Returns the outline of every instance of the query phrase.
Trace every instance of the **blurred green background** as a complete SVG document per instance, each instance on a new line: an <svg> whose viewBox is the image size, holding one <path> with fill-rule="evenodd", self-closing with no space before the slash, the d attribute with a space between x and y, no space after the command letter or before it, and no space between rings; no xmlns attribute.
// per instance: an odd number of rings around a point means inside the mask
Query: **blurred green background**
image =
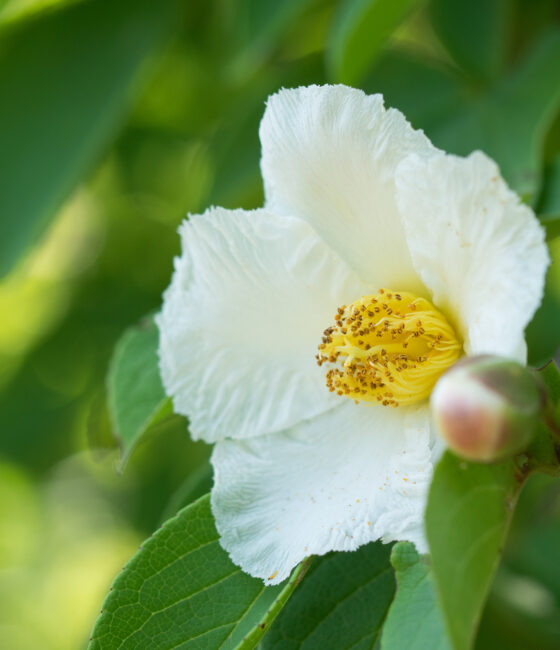
<svg viewBox="0 0 560 650"><path fill-rule="evenodd" d="M185 420L172 416L153 428L120 474L118 441L114 438L106 401L105 378L113 347L125 329L158 308L180 246L175 230L184 216L214 205L251 208L262 204L258 128L267 96L279 88L313 83L342 82L385 95L387 104L399 108L440 147L463 155L478 147L497 159L506 178L546 223L553 259L544 303L527 332L531 362L540 366L557 351L560 339L560 5L553 0L342 0L118 0L0 0L0 642L1 648L63 650L83 647L111 580L141 542L182 504L208 488L208 447L190 442ZM548 649L560 648L560 486L550 478L534 477L524 491L501 568L483 618L477 648Z"/></svg>

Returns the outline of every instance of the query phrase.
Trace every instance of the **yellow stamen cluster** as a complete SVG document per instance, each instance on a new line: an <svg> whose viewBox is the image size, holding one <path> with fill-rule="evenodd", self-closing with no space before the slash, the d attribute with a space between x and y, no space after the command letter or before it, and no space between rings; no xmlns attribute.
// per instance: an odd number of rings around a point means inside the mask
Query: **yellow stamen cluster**
<svg viewBox="0 0 560 650"><path fill-rule="evenodd" d="M340 307L334 317L335 324L325 330L316 358L319 365L327 364L326 382L329 390L356 400L371 402L394 407L419 401L428 397L439 376L459 358L462 347L445 317L429 301L410 293L380 289L378 294L364 296L350 305Z"/></svg>

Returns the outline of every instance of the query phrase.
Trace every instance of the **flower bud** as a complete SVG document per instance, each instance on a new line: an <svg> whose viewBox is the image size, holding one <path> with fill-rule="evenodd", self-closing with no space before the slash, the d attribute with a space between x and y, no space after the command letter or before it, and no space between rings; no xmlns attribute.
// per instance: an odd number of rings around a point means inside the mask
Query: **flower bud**
<svg viewBox="0 0 560 650"><path fill-rule="evenodd" d="M544 394L538 379L531 370L512 360L488 355L461 360L441 377L433 390L431 398L432 413L438 432L456 454L467 459L480 462L494 462L511 456L524 450L532 439L545 402Z"/></svg>

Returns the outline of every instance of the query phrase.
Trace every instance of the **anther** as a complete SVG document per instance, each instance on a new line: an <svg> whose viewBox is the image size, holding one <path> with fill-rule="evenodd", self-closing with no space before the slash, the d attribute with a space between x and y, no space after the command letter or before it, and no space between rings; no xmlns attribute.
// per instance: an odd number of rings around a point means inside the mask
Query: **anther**
<svg viewBox="0 0 560 650"><path fill-rule="evenodd" d="M327 362L333 366L326 372L326 384L330 391L361 401L380 403L392 407L416 402L427 397L440 374L460 356L461 346L453 330L443 315L426 300L405 292L397 293L382 289L375 295L365 296L348 306L344 305L338 308L334 318L336 324L325 329L316 359L319 366ZM392 390L383 395L381 391L388 383ZM416 318L411 321L407 316L416 313ZM379 317L381 309L385 315ZM379 380L383 375L385 382Z"/></svg>

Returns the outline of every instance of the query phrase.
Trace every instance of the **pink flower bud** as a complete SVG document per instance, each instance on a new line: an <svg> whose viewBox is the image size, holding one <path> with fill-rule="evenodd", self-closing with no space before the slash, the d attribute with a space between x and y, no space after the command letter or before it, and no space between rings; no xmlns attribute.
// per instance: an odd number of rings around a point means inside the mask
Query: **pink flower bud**
<svg viewBox="0 0 560 650"><path fill-rule="evenodd" d="M437 430L456 454L469 460L481 462L495 462L525 450L532 438L544 405L544 397L538 378L531 370L512 360L488 355L467 358L456 364L439 379L432 393L431 399L432 413Z"/></svg>

